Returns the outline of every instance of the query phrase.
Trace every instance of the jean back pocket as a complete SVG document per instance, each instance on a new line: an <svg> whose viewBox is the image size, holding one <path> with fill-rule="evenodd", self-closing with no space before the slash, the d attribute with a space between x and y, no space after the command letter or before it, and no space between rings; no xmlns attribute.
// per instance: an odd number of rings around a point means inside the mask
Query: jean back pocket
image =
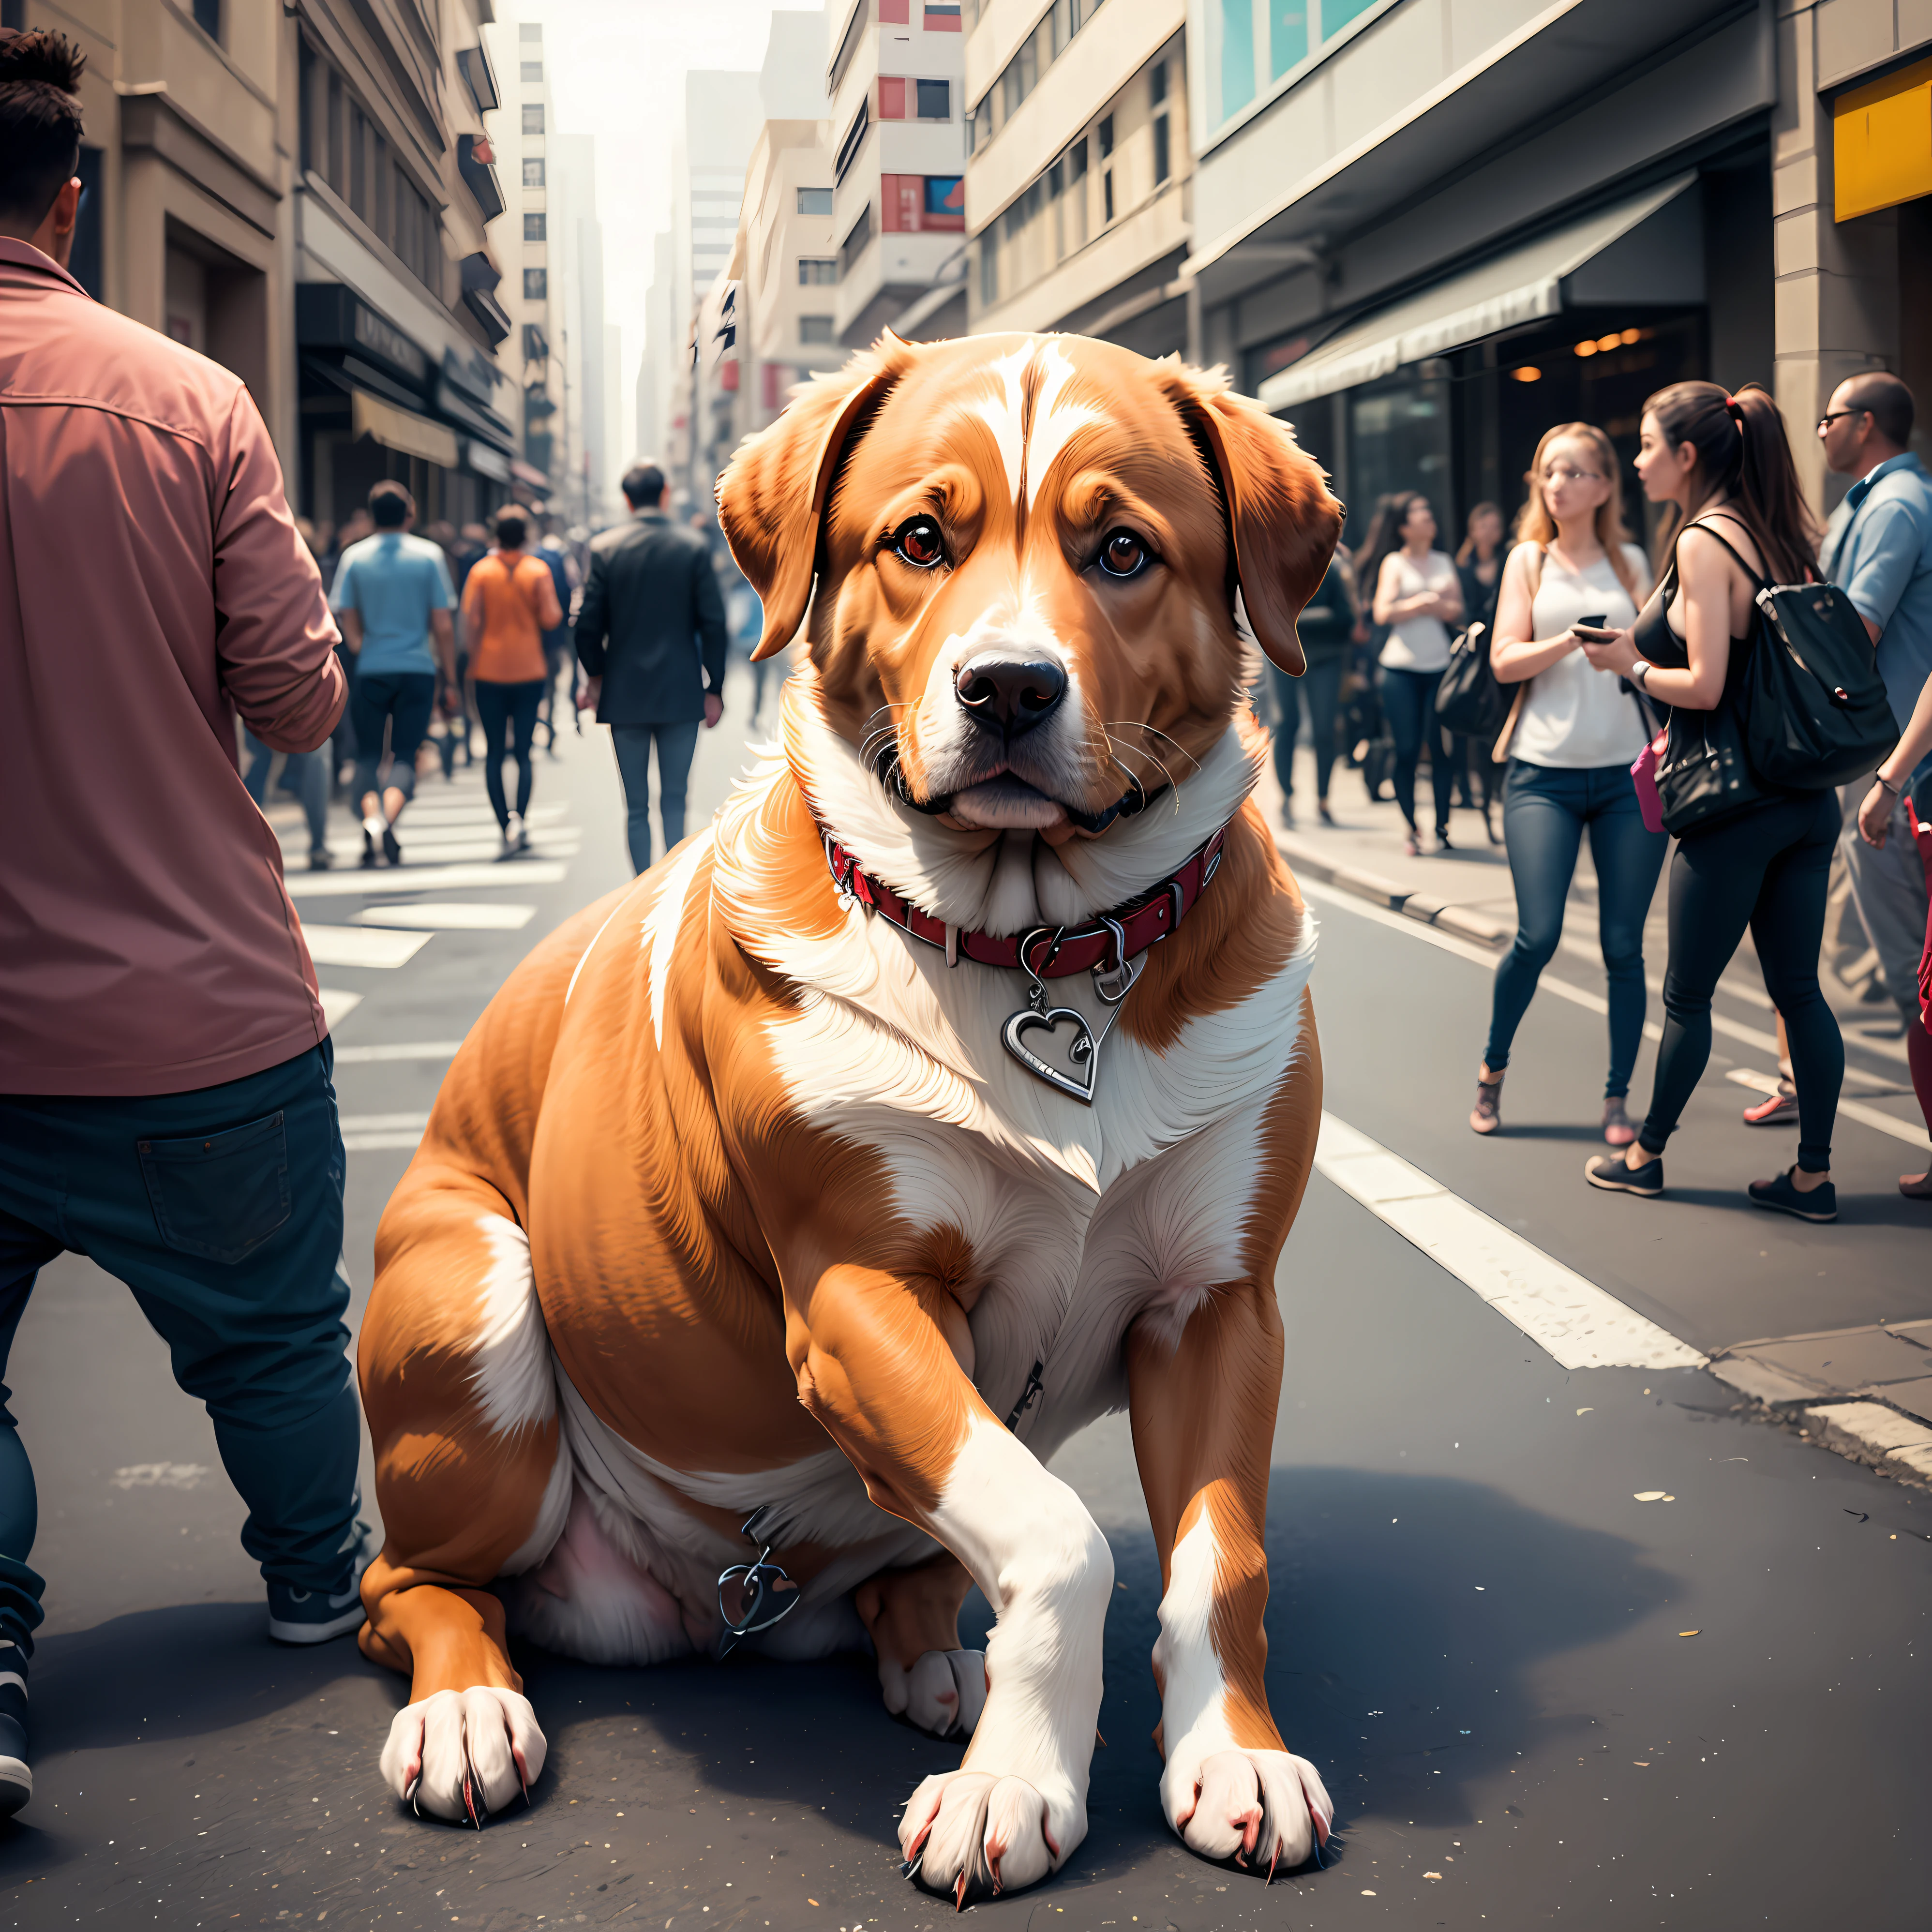
<svg viewBox="0 0 1932 1932"><path fill-rule="evenodd" d="M225 1264L239 1263L255 1251L290 1218L291 1199L284 1114L280 1111L255 1122L210 1135L184 1138L142 1140L136 1144L140 1164L160 1234L166 1245L183 1254Z"/></svg>

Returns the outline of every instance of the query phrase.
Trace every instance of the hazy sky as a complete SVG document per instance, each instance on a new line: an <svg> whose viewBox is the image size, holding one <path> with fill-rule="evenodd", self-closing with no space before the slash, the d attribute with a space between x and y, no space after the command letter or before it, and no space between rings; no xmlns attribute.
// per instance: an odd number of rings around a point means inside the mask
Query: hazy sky
<svg viewBox="0 0 1932 1932"><path fill-rule="evenodd" d="M542 20L556 116L562 130L590 134L597 142L598 190L605 241L607 318L623 328L622 422L634 422L634 380L644 344L643 302L652 274L651 237L670 220L671 145L685 73L694 68L757 70L763 62L773 8L768 0L523 0L522 17Z"/></svg>

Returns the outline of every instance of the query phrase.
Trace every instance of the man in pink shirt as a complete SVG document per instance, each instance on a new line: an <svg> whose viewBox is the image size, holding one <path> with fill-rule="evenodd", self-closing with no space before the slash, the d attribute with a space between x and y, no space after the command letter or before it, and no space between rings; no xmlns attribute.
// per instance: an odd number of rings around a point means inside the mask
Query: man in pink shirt
<svg viewBox="0 0 1932 1932"><path fill-rule="evenodd" d="M85 1252L127 1282L170 1349L177 1382L207 1404L225 1466L250 1510L242 1538L268 1581L272 1636L313 1642L360 1624L357 1400L345 1358L347 1286L340 1272L344 1167L326 1019L274 835L244 789L236 758L236 713L264 746L306 752L326 742L346 699L319 572L292 524L273 448L245 386L215 364L93 302L65 271L78 206L79 53L58 34L0 33L0 823L9 829L0 874L0 1371L40 1267L63 1250ZM26 1680L43 1583L27 1564L36 1527L33 1474L12 1418L0 1408L0 1815L27 1802Z"/></svg>

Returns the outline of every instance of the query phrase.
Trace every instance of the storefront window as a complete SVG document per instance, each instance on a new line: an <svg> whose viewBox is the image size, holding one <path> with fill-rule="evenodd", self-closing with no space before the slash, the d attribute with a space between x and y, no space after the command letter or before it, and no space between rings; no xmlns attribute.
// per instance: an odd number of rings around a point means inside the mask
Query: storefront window
<svg viewBox="0 0 1932 1932"><path fill-rule="evenodd" d="M1454 513L1448 380L1432 376L1391 384L1351 397L1349 408L1350 541L1359 542L1379 497L1398 490L1418 490L1427 496L1444 532L1451 530Z"/></svg>

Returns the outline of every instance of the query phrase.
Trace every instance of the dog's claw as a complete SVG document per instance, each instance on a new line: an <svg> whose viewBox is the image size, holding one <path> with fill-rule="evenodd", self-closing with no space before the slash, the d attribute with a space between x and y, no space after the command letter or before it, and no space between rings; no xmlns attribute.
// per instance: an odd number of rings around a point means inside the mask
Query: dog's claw
<svg viewBox="0 0 1932 1932"><path fill-rule="evenodd" d="M417 1794L420 1784L420 1772L409 1782L404 1795L406 1801L410 1802L415 1814L418 1819L422 1816L417 1801Z"/></svg>
<svg viewBox="0 0 1932 1932"><path fill-rule="evenodd" d="M969 1870L962 1868L957 1878L955 1889L956 1912L963 1912L968 1883Z"/></svg>

